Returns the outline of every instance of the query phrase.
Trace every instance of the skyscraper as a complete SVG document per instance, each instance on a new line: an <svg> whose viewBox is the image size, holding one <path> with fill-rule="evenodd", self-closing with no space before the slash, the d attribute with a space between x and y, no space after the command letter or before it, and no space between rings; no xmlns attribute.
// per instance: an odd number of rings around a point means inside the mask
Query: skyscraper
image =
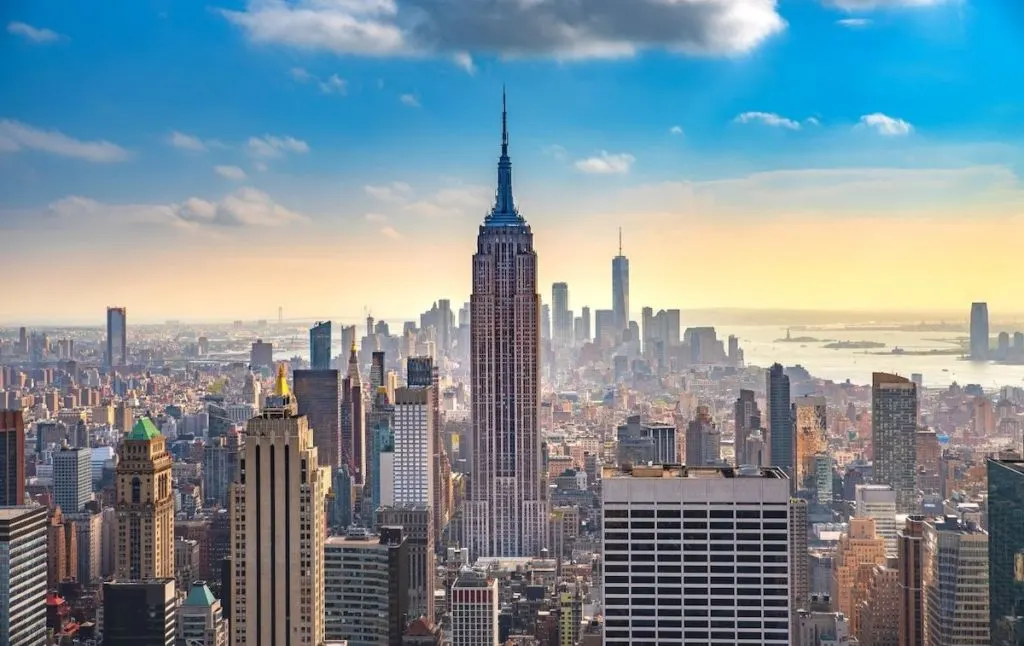
<svg viewBox="0 0 1024 646"><path fill-rule="evenodd" d="M47 625L46 621L47 571L47 508L42 506L0 506L0 604L0 642L7 646L39 646L46 643Z"/></svg>
<svg viewBox="0 0 1024 646"><path fill-rule="evenodd" d="M53 458L54 502L64 513L72 514L82 510L87 502L92 499L92 483L91 450L87 448L71 448L66 446L55 452Z"/></svg>
<svg viewBox="0 0 1024 646"><path fill-rule="evenodd" d="M767 373L766 398L767 409L766 414L768 424L767 429L768 435L767 439L769 464L783 469L789 477L793 486L795 453L790 387L790 381L781 364L776 363L771 366Z"/></svg>
<svg viewBox="0 0 1024 646"><path fill-rule="evenodd" d="M507 112L503 109L502 143L495 204L479 229L477 252L473 256L471 311L471 476L464 517L465 545L473 556L535 556L544 546L547 533L547 489L542 472L539 429L540 333L540 299L537 289L537 260L531 228L515 208L512 189L512 169L508 151Z"/></svg>
<svg viewBox="0 0 1024 646"><path fill-rule="evenodd" d="M897 532L897 542L899 569L900 614L898 628L899 646L923 646L923 610L921 562L924 518L920 516L911 516L906 519L905 527ZM1011 646L1016 642L1010 642L1005 646Z"/></svg>
<svg viewBox="0 0 1024 646"><path fill-rule="evenodd" d="M795 477L795 484L796 489L815 490L814 472L815 456L827 449L827 399L822 396L803 396L795 399L793 405L794 440L796 455L794 467Z"/></svg>
<svg viewBox="0 0 1024 646"><path fill-rule="evenodd" d="M19 410L0 410L0 506L17 506L25 503L25 434L23 413Z"/></svg>
<svg viewBox="0 0 1024 646"><path fill-rule="evenodd" d="M628 328L629 320L629 260L622 253L622 232L619 228L619 246L618 255L612 259L612 296L616 342L621 341L623 331Z"/></svg>
<svg viewBox="0 0 1024 646"><path fill-rule="evenodd" d="M1024 641L1024 461L987 459L988 485L990 629L992 646L1016 646Z"/></svg>
<svg viewBox="0 0 1024 646"><path fill-rule="evenodd" d="M972 304L970 318L970 358L973 360L987 360L989 353L989 320L987 303L983 302L976 302Z"/></svg>
<svg viewBox="0 0 1024 646"><path fill-rule="evenodd" d="M917 392L915 384L906 378L886 373L874 373L872 391L872 418L874 479L876 483L891 486L896 495L896 513L912 513L917 509L916 481Z"/></svg>
<svg viewBox="0 0 1024 646"><path fill-rule="evenodd" d="M332 353L331 352L331 331L332 325L330 321L318 322L310 329L310 367L314 370L327 370L331 368Z"/></svg>
<svg viewBox="0 0 1024 646"><path fill-rule="evenodd" d="M127 348L126 321L126 308L120 307L107 307L107 330L106 367L114 367L126 365L128 361Z"/></svg>
<svg viewBox="0 0 1024 646"><path fill-rule="evenodd" d="M315 369L313 370L294 370L293 377L299 415L306 416L313 433L313 441L318 450L318 456L322 465L337 468L342 464L341 451L341 431L342 383L338 370L330 369Z"/></svg>
<svg viewBox="0 0 1024 646"><path fill-rule="evenodd" d="M118 532L116 566L117 578L124 581L173 578L174 574L174 503L172 487L172 458L166 449L166 439L148 417L141 417L123 439L116 474Z"/></svg>
<svg viewBox="0 0 1024 646"><path fill-rule="evenodd" d="M573 318L569 308L569 295L567 283L559 282L552 285L552 316L553 340L559 345L565 347L571 345L573 340Z"/></svg>
<svg viewBox="0 0 1024 646"><path fill-rule="evenodd" d="M929 520L924 523L921 558L924 611L923 643L928 645L991 646L990 634L989 535L976 525L951 516L944 519Z"/></svg>
<svg viewBox="0 0 1024 646"><path fill-rule="evenodd" d="M394 496L396 505L433 505L434 471L434 392L432 386L423 387L399 388L396 392L394 407L394 451L395 455Z"/></svg>
<svg viewBox="0 0 1024 646"><path fill-rule="evenodd" d="M583 307L581 310L581 319L582 337L577 340L585 343L590 341L592 337L591 334L591 311L589 307Z"/></svg>
<svg viewBox="0 0 1024 646"><path fill-rule="evenodd" d="M366 441L364 428L365 420L362 384L356 345L352 344L350 353L347 376L342 380L341 460L347 464L354 483L360 485L364 484L366 465L365 451Z"/></svg>
<svg viewBox="0 0 1024 646"><path fill-rule="evenodd" d="M235 646L320 644L324 638L324 546L325 536L324 508L330 475L329 468L319 466L318 455L306 417L299 415L281 363L274 390L260 416L249 420L246 430L245 453L232 491L230 509L230 543L232 556L231 629Z"/></svg>
<svg viewBox="0 0 1024 646"><path fill-rule="evenodd" d="M736 466L741 466L747 464L758 466L747 453L747 441L753 433L757 432L761 426L761 414L756 399L754 391L750 390L741 390L734 407L734 418L735 436L734 441Z"/></svg>

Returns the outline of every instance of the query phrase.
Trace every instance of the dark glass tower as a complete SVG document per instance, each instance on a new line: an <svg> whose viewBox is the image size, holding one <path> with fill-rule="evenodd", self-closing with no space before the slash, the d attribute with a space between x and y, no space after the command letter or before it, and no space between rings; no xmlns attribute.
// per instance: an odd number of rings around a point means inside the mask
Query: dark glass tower
<svg viewBox="0 0 1024 646"><path fill-rule="evenodd" d="M1024 462L1019 461L988 459L987 463L988 487L989 565L990 629L992 646L1015 646L1024 643Z"/></svg>
<svg viewBox="0 0 1024 646"><path fill-rule="evenodd" d="M479 229L477 248L472 260L471 331L470 351L471 391L470 485L465 508L463 545L469 549L472 559L481 556L534 556L547 544L547 489L542 468L539 428L540 378L540 297L537 291L537 260L531 229L514 205L506 110L503 105L501 153L498 164L498 182L494 206Z"/></svg>
<svg viewBox="0 0 1024 646"><path fill-rule="evenodd" d="M781 467L793 481L795 476L794 469L795 454L794 429L791 406L790 378L785 375L783 365L776 363L771 366L767 373L766 396L766 410L768 438L766 444L768 445L770 466Z"/></svg>
<svg viewBox="0 0 1024 646"><path fill-rule="evenodd" d="M330 321L318 322L310 329L310 365L312 370L328 370L331 366L331 332L332 326Z"/></svg>
<svg viewBox="0 0 1024 646"><path fill-rule="evenodd" d="M127 365L126 311L124 307L107 307L107 334L106 363L107 367L114 367Z"/></svg>
<svg viewBox="0 0 1024 646"><path fill-rule="evenodd" d="M295 395L298 402L298 413L307 417L313 432L313 441L318 450L321 465L327 465L336 469L342 465L341 421L342 417L342 380L338 370L322 369L295 370L293 374Z"/></svg>

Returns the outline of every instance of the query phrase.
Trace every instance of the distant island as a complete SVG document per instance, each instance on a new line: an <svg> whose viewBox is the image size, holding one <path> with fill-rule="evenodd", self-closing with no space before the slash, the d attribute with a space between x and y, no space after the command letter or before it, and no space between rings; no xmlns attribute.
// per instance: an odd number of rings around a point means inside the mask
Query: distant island
<svg viewBox="0 0 1024 646"><path fill-rule="evenodd" d="M873 341L835 341L837 342L827 343L822 347L829 349L870 349L885 348L887 344Z"/></svg>
<svg viewBox="0 0 1024 646"><path fill-rule="evenodd" d="M791 337L790 328L787 328L785 338L776 339L775 342L780 343L811 343L822 342L822 339L806 336Z"/></svg>

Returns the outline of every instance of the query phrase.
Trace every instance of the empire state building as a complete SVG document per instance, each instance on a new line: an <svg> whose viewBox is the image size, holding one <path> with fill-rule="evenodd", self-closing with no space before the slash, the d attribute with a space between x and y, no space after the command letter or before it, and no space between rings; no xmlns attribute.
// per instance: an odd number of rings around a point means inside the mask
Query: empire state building
<svg viewBox="0 0 1024 646"><path fill-rule="evenodd" d="M472 271L471 320L471 475L467 499L464 504L464 545L472 556L536 556L546 546L548 509L546 480L542 468L539 428L540 332L540 299L537 289L537 260L531 228L517 210L513 202L511 162L508 153L507 111L503 100L501 154L498 164L498 181L495 204L480 227Z"/></svg>

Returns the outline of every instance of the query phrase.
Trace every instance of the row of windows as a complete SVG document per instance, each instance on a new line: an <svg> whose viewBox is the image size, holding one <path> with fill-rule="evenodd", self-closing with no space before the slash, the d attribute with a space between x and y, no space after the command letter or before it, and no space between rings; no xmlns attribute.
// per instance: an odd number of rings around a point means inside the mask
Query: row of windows
<svg viewBox="0 0 1024 646"><path fill-rule="evenodd" d="M730 518L749 519L757 519L761 518L772 519L784 519L788 517L788 509L706 509L688 507L683 509L677 507L656 509L633 507L629 509L616 508L605 509L604 514L606 518L713 518L726 519Z"/></svg>

